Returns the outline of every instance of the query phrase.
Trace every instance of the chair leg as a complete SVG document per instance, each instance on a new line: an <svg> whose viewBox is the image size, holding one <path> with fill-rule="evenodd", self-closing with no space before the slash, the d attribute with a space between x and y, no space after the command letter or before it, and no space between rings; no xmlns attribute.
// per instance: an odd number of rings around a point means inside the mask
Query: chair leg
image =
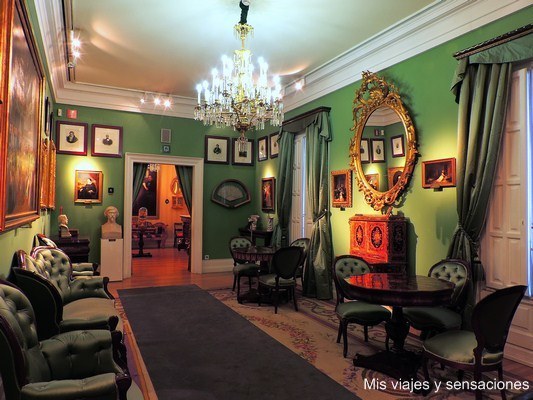
<svg viewBox="0 0 533 400"><path fill-rule="evenodd" d="M387 332L385 340L385 345L387 353L389 350L390 352L389 342L390 338L388 334Z"/></svg>
<svg viewBox="0 0 533 400"><path fill-rule="evenodd" d="M368 342L368 326L366 325L364 325L364 341L367 342Z"/></svg>
<svg viewBox="0 0 533 400"><path fill-rule="evenodd" d="M237 277L237 299L239 299L240 295L240 281L241 277L239 274Z"/></svg>
<svg viewBox="0 0 533 400"><path fill-rule="evenodd" d="M338 335L337 338L336 343L340 343L340 340L342 336L343 328L343 323L341 318L339 321Z"/></svg>
<svg viewBox="0 0 533 400"><path fill-rule="evenodd" d="M482 375L480 370L479 369L475 367L474 372L474 378L475 382L481 382L482 378ZM482 392L476 385L475 394L475 399L478 400L482 400Z"/></svg>
<svg viewBox="0 0 533 400"><path fill-rule="evenodd" d="M501 363L498 369L498 377L500 382L503 382L503 366ZM506 391L504 387L502 390L501 388L501 394L502 400L506 400Z"/></svg>
<svg viewBox="0 0 533 400"><path fill-rule="evenodd" d="M236 287L237 281L237 275L234 275L233 285L232 290L234 292Z"/></svg>
<svg viewBox="0 0 533 400"><path fill-rule="evenodd" d="M249 288L251 291L252 285L252 277L250 276L248 278Z"/></svg>
<svg viewBox="0 0 533 400"><path fill-rule="evenodd" d="M279 298L279 287L276 286L275 291L274 299L275 309L275 314L277 314Z"/></svg>
<svg viewBox="0 0 533 400"><path fill-rule="evenodd" d="M422 358L422 364L424 376L426 382L429 382L429 377L428 362L428 358L424 356Z"/></svg>
<svg viewBox="0 0 533 400"><path fill-rule="evenodd" d="M343 325L343 357L346 358L347 354L348 345L347 334L348 323L346 320Z"/></svg>
<svg viewBox="0 0 533 400"><path fill-rule="evenodd" d="M298 311L297 300L295 290L295 286L293 286L291 290L292 292L293 299L295 311Z"/></svg>

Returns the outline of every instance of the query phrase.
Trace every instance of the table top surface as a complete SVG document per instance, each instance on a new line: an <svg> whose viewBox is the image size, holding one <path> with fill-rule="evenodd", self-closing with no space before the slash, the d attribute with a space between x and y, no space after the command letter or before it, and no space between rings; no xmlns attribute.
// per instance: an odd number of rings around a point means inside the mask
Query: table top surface
<svg viewBox="0 0 533 400"><path fill-rule="evenodd" d="M369 273L361 275L348 277L344 279L348 284L343 287L347 293L354 298L374 303L396 306L431 306L449 303L453 292L454 284L450 282L426 276L408 276L404 274L386 273Z"/></svg>
<svg viewBox="0 0 533 400"><path fill-rule="evenodd" d="M234 248L233 253L246 254L270 255L272 255L276 252L277 248L276 247L268 246L250 246L248 247Z"/></svg>

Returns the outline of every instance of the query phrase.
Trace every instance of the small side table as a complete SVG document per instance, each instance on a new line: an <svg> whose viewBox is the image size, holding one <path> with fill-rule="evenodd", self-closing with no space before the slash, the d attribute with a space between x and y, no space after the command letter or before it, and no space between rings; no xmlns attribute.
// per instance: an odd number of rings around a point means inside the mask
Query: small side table
<svg viewBox="0 0 533 400"><path fill-rule="evenodd" d="M51 238L62 251L64 251L73 263L85 262L89 262L90 242L89 238L87 237L74 236L65 238L61 238L57 236L52 236Z"/></svg>
<svg viewBox="0 0 533 400"><path fill-rule="evenodd" d="M256 238L261 238L264 242L264 246L270 246L273 232L272 231L260 230L254 230L252 236L252 242L255 246L256 244ZM239 228L239 231L240 235L249 238L251 234L250 229L249 231L248 227L242 227L244 228Z"/></svg>

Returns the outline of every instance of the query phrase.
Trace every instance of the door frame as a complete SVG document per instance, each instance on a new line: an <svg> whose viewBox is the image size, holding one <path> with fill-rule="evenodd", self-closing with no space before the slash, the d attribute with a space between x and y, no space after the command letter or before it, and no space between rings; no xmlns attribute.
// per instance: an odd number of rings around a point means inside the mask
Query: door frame
<svg viewBox="0 0 533 400"><path fill-rule="evenodd" d="M125 160L124 191L124 203L123 207L124 213L124 261L123 278L131 278L132 244L131 234L132 228L132 220L131 216L133 199L133 163L150 163L189 166L193 167L192 192L191 238L190 260L192 273L202 273L202 248L203 232L202 228L203 224L203 192L204 162L203 158L175 156L147 154L133 153L125 153Z"/></svg>

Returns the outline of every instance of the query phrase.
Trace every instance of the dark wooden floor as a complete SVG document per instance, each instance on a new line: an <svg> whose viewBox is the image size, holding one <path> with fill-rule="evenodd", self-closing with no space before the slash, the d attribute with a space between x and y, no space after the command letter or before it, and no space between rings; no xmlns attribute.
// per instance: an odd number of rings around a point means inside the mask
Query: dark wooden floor
<svg viewBox="0 0 533 400"><path fill-rule="evenodd" d="M231 287L233 278L232 272L205 274L192 274L187 270L188 264L188 257L185 251L179 251L174 248L166 248L164 249L149 249L153 256L152 258L134 258L132 261L132 277L120 282L112 282L109 286L112 293L117 296L116 290L122 288L145 287L179 285L195 284L204 289L216 288ZM510 360L506 360L504 367L505 371L529 381L533 383L533 368L514 362Z"/></svg>

